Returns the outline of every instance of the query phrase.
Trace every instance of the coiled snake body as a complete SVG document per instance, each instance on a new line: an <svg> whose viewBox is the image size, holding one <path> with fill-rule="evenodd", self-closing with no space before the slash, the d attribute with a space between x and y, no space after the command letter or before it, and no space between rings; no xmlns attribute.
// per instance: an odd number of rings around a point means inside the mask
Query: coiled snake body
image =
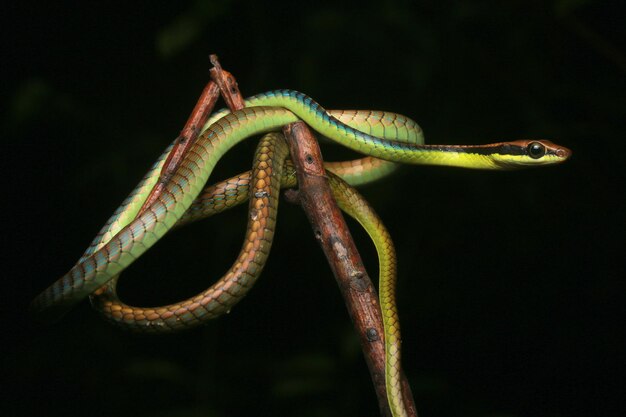
<svg viewBox="0 0 626 417"><path fill-rule="evenodd" d="M295 171L288 159L288 150L281 135L272 132L262 138L257 148L253 170L202 191L208 178L219 159L236 144L252 135L279 130L284 125L301 119L324 136L367 156L361 160L327 165L332 191L342 209L362 224L374 242L379 255L380 277L380 296L385 337L387 393L393 416L406 416L400 385L400 332L394 292L396 276L393 244L383 224L368 204L345 180L352 184L367 183L394 170L394 162L501 170L560 163L570 156L569 149L541 140L529 140L480 145L424 145L421 130L413 120L392 113L365 111L327 111L304 94L289 90L277 90L249 98L244 109L232 113L220 111L210 119L204 132L193 145L167 183L162 194L144 211L137 215L155 183L172 145L161 156L139 184L111 217L73 268L33 300L32 309L49 318L58 317L75 303L90 295L93 305L108 319L119 325L136 331L151 332L173 331L193 327L230 310L250 289L260 274L269 253L274 232L279 188L296 186ZM245 241L237 260L222 278L205 291L187 300L162 307L146 308L126 305L117 298L115 287L119 274L172 228L216 213L245 201L250 198L249 218Z"/></svg>

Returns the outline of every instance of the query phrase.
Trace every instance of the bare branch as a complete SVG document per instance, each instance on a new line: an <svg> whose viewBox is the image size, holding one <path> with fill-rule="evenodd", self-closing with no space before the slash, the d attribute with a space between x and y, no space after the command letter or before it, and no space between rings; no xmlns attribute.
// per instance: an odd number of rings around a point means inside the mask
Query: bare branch
<svg viewBox="0 0 626 417"><path fill-rule="evenodd" d="M386 393L385 380L385 355L384 336L381 313L378 296L367 273L341 212L332 195L323 165L321 154L317 141L305 123L300 121L285 126L283 130L290 148L291 156L297 171L299 189L297 197L311 224L315 235L325 254L336 279L352 320L357 331L378 399L381 415L387 417L391 416ZM403 388L406 406L410 416L418 416L408 384L403 375ZM296 196L292 192L289 198L293 201Z"/></svg>
<svg viewBox="0 0 626 417"><path fill-rule="evenodd" d="M210 69L211 80L205 87L185 125L178 137L172 150L165 161L158 180L145 201L138 215L139 215L156 200L175 171L186 153L198 138L200 131L208 119L214 108L220 92L231 111L235 111L244 107L244 101L239 91L234 75L222 69L216 55L211 55L210 60L214 67Z"/></svg>

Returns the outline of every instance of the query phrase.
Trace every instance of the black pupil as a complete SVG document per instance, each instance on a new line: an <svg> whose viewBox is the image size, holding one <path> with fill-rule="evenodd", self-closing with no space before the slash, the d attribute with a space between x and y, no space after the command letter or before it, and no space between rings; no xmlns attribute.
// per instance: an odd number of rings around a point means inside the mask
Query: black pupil
<svg viewBox="0 0 626 417"><path fill-rule="evenodd" d="M532 142L528 147L528 153L530 157L536 159L542 157L545 153L545 148L542 144L537 142Z"/></svg>

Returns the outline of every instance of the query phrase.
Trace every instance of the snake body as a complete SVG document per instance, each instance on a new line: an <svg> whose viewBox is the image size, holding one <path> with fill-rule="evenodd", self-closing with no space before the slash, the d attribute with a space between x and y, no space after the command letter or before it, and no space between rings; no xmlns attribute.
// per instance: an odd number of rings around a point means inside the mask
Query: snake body
<svg viewBox="0 0 626 417"><path fill-rule="evenodd" d="M269 133L260 140L254 157L253 170L249 175L250 181L245 193L249 198L249 214L247 230L242 248L235 262L225 275L206 290L195 296L183 301L166 306L147 308L131 306L122 303L117 296L115 289L117 278L111 281L92 295L92 304L107 318L117 324L135 331L144 332L169 332L197 326L205 321L226 313L246 294L261 273L270 251L275 226L279 192L283 175L283 166L288 153L287 145L279 133Z"/></svg>
<svg viewBox="0 0 626 417"><path fill-rule="evenodd" d="M346 178L357 184L384 175L395 168L391 163L370 158L374 157L394 162L490 169L517 169L525 166L551 164L565 161L570 155L569 150L546 141L520 141L481 145L424 145L420 129L408 118L375 115L376 123L343 122L341 118L368 118L357 112L330 113L304 94L289 90L278 90L246 99L247 108L228 114L219 114L210 120L209 126L193 145L167 183L162 194L143 213L138 212L158 178L158 174L172 146L164 152L138 186L112 216L74 267L33 301L33 309L52 317L60 315L71 305L92 294L92 301L106 316L120 324L139 330L177 329L191 326L229 310L246 292L260 273L271 244L278 190L282 180L289 185L290 175L282 175L283 164L287 154L284 145L276 135L265 136L256 154L255 172L249 178L250 216L246 240L236 263L226 275L207 291L189 300L164 307L145 309L123 305L115 295L115 282L119 274L176 224L191 221L204 215L202 199L194 203L218 160L233 146L251 135L280 129L283 125L302 119L323 135L347 147L370 156L348 165L328 166L329 170L344 171ZM405 416L400 387L400 349L399 328L393 290L395 283L395 257L391 240L376 215L344 182L330 175L334 193L341 207L360 222L372 237L379 253L381 278L381 302L385 330L387 391L394 416ZM218 210L242 199L224 197L220 203L213 199ZM236 186L235 196L246 195ZM218 187L211 191L215 197Z"/></svg>
<svg viewBox="0 0 626 417"><path fill-rule="evenodd" d="M328 110L328 113L341 122L374 136L417 144L424 144L424 139L420 125L405 116L394 113L380 111L346 110ZM98 233L79 260L81 262L101 246L103 242L107 242L127 224L132 220L144 203L147 195L156 183L164 163L173 147L173 142L159 157L138 185L112 215ZM387 161L367 156L357 160L325 163L325 167L332 172L340 176L351 185L357 186L379 179L396 170L397 164ZM211 125L230 113L226 108L212 115L201 131L206 132ZM245 103L247 107L251 107L251 103L249 99Z"/></svg>

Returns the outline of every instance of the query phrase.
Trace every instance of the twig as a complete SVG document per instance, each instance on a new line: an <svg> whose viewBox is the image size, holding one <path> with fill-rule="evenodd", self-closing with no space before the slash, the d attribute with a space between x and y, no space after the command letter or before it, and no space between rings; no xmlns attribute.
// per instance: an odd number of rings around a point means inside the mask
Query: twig
<svg viewBox="0 0 626 417"><path fill-rule="evenodd" d="M177 138L172 150L165 161L158 180L148 196L139 212L138 216L158 198L173 173L178 167L185 154L195 142L201 130L214 108L220 92L231 111L235 111L244 107L244 101L240 93L234 76L221 68L217 55L212 54L209 58L213 66L210 70L211 80L205 87L200 97L180 134Z"/></svg>
<svg viewBox="0 0 626 417"><path fill-rule="evenodd" d="M387 417L391 416L385 388L385 358L384 337L381 312L377 294L367 273L341 212L332 196L324 168L320 150L315 138L304 122L299 121L285 126L283 130L290 148L291 156L297 171L299 190L296 198L291 192L290 200L296 199L301 204L312 226L315 236L325 253L348 309L349 314L357 331L378 399L381 415ZM403 375L403 392L406 406L410 416L417 416L415 405L406 379Z"/></svg>
<svg viewBox="0 0 626 417"><path fill-rule="evenodd" d="M217 55L213 54L210 57L210 61L214 67L210 69L210 74L212 79L218 86L222 96L230 110L235 111L244 108L245 104L242 96L240 92L235 77L230 72L223 70L219 62Z"/></svg>

